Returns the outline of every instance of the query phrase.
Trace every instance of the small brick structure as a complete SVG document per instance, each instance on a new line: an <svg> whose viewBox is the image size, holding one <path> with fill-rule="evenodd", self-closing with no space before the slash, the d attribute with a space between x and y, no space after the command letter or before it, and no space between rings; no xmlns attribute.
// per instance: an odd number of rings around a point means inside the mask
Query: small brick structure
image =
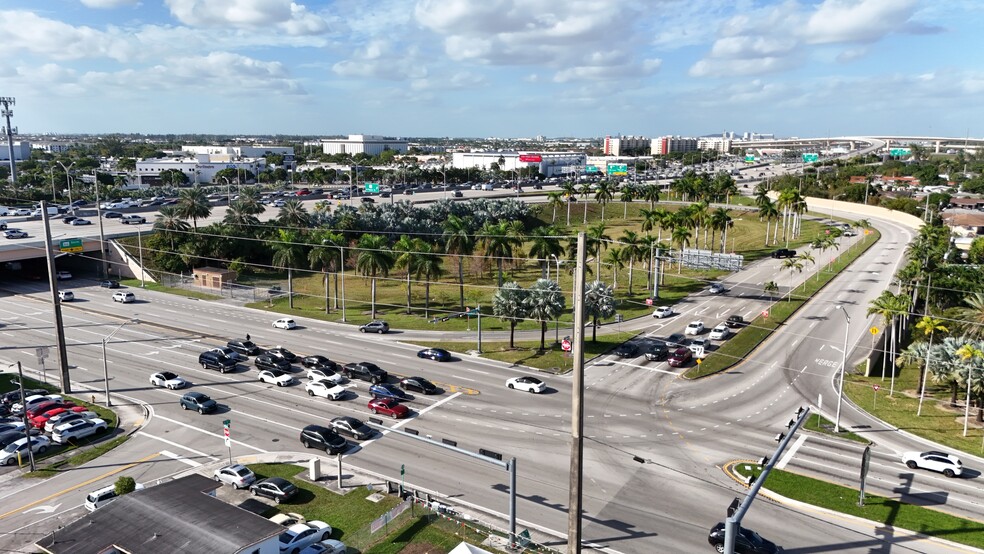
<svg viewBox="0 0 984 554"><path fill-rule="evenodd" d="M193 270L194 284L200 287L221 290L226 285L235 283L238 275L236 271L226 269L211 267L201 267Z"/></svg>

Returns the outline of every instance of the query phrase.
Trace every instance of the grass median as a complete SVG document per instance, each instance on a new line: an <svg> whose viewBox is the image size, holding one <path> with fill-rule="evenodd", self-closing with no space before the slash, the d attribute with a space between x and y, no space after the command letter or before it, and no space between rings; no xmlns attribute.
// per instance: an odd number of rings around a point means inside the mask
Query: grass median
<svg viewBox="0 0 984 554"><path fill-rule="evenodd" d="M773 469L765 482L764 488L791 499L891 526L908 530L978 548L984 548L984 523L958 517L932 509L866 493L864 506L858 506L859 490L781 470ZM749 472L743 467L750 464L739 463L734 465L736 475L752 475L753 482L758 476L761 468L754 465Z"/></svg>

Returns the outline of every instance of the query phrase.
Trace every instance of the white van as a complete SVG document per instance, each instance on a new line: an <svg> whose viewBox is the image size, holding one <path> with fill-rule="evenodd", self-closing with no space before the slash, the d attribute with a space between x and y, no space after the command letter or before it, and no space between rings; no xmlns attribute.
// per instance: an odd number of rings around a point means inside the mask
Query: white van
<svg viewBox="0 0 984 554"><path fill-rule="evenodd" d="M111 485L98 489L89 494L86 498L84 506L88 511L92 512L104 506L117 498L115 490L115 485ZM142 484L137 483L134 490L141 490L145 488Z"/></svg>
<svg viewBox="0 0 984 554"><path fill-rule="evenodd" d="M486 191L490 191L494 190L494 186L493 184L485 183L487 184L483 184L481 190Z"/></svg>

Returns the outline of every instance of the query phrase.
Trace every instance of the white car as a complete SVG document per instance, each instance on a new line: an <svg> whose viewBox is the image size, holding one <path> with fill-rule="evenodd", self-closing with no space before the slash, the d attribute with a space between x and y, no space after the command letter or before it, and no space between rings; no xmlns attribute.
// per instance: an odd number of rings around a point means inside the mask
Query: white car
<svg viewBox="0 0 984 554"><path fill-rule="evenodd" d="M943 473L947 477L956 477L961 475L963 467L959 458L954 455L945 452L935 451L920 452L916 451L904 452L901 459L909 469L927 469Z"/></svg>
<svg viewBox="0 0 984 554"><path fill-rule="evenodd" d="M176 374L172 372L160 372L152 375L149 379L151 385L158 387L162 387L173 390L182 388L186 386L187 382Z"/></svg>
<svg viewBox="0 0 984 554"><path fill-rule="evenodd" d="M706 357L709 352L712 342L709 338L697 338L692 340L688 346L688 348L695 358L702 359Z"/></svg>
<svg viewBox="0 0 984 554"><path fill-rule="evenodd" d="M309 546L300 552L300 554L344 554L348 551L346 545L341 541L334 539L327 539Z"/></svg>
<svg viewBox="0 0 984 554"><path fill-rule="evenodd" d="M56 272L56 280L69 280L73 278L73 275L68 271L61 270Z"/></svg>
<svg viewBox="0 0 984 554"><path fill-rule="evenodd" d="M312 381L329 381L337 384L342 382L346 379L339 373L326 368L312 368L307 371L307 378Z"/></svg>
<svg viewBox="0 0 984 554"><path fill-rule="evenodd" d="M108 424L105 420L98 418L80 419L70 421L59 425L54 428L52 432L52 441L59 444L63 444L69 441L81 439L95 434L108 429Z"/></svg>
<svg viewBox="0 0 984 554"><path fill-rule="evenodd" d="M130 292L119 291L113 294L112 298L114 302L131 303L135 301L135 297L134 293Z"/></svg>
<svg viewBox="0 0 984 554"><path fill-rule="evenodd" d="M89 411L76 412L72 411L67 411L53 416L45 423L44 432L50 433L58 426L79 419L89 419L96 418L99 416L95 412Z"/></svg>
<svg viewBox="0 0 984 554"><path fill-rule="evenodd" d="M506 386L511 389L515 389L522 390L533 393L541 393L545 391L546 387L545 383L536 377L530 376L521 376L508 379L506 382Z"/></svg>
<svg viewBox="0 0 984 554"><path fill-rule="evenodd" d="M304 523L297 523L287 528L279 537L279 548L281 553L287 552L292 554L296 553L312 544L329 538L332 534L332 530L331 526L322 521L315 520Z"/></svg>
<svg viewBox="0 0 984 554"><path fill-rule="evenodd" d="M28 411L44 402L59 400L63 400L61 395L50 394L52 395L36 395L28 396L23 403L16 403L11 406L11 412L17 414L23 413L24 411Z"/></svg>
<svg viewBox="0 0 984 554"><path fill-rule="evenodd" d="M26 437L17 440L5 447L0 453L0 465L10 466L15 464L28 462L27 443L28 438ZM37 454L41 454L47 451L52 442L45 436L31 436L31 450Z"/></svg>
<svg viewBox="0 0 984 554"><path fill-rule="evenodd" d="M310 396L318 396L333 400L338 400L345 396L346 392L345 388L326 380L319 380L315 381L310 381L305 385L305 389Z"/></svg>
<svg viewBox="0 0 984 554"><path fill-rule="evenodd" d="M214 481L232 485L237 489L242 489L247 488L256 481L256 476L250 469L241 464L234 464L217 469L213 474Z"/></svg>
<svg viewBox="0 0 984 554"><path fill-rule="evenodd" d="M306 519L303 515L291 512L285 513L278 513L267 519L277 524L285 527L289 527L298 523L305 523Z"/></svg>
<svg viewBox="0 0 984 554"><path fill-rule="evenodd" d="M295 382L292 376L278 370L261 370L258 375L259 381L271 384L274 384L280 387L287 386Z"/></svg>
<svg viewBox="0 0 984 554"><path fill-rule="evenodd" d="M28 208L18 208L13 211L13 215L18 216L30 216L33 212L34 211Z"/></svg>
<svg viewBox="0 0 984 554"><path fill-rule="evenodd" d="M710 334L710 338L714 340L721 340L725 339L729 337L731 332L725 323L721 323L712 329Z"/></svg>
<svg viewBox="0 0 984 554"><path fill-rule="evenodd" d="M295 329L297 326L294 320L290 318L282 318L273 322L273 327L288 330Z"/></svg>
<svg viewBox="0 0 984 554"><path fill-rule="evenodd" d="M685 335L698 335L703 332L704 328L703 322L698 320L699 321L693 321L688 324L685 330Z"/></svg>
<svg viewBox="0 0 984 554"><path fill-rule="evenodd" d="M248 357L228 347L218 347L209 351L218 353L223 354L229 358L238 362L244 362L248 361Z"/></svg>
<svg viewBox="0 0 984 554"><path fill-rule="evenodd" d="M708 293L717 295L722 294L726 291L725 287L720 283L712 283L708 289Z"/></svg>
<svg viewBox="0 0 984 554"><path fill-rule="evenodd" d="M671 316L674 314L672 307L668 306L662 306L656 308L652 315L655 318L663 318Z"/></svg>
<svg viewBox="0 0 984 554"><path fill-rule="evenodd" d="M58 292L59 300L65 302L73 301L75 297L73 291L68 291L62 290Z"/></svg>

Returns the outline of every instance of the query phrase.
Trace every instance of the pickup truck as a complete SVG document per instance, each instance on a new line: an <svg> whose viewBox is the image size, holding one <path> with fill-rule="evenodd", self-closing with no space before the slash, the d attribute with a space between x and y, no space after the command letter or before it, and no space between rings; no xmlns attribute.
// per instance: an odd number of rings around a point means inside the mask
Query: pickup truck
<svg viewBox="0 0 984 554"><path fill-rule="evenodd" d="M778 249L771 254L771 257L775 259L784 258L791 258L796 256L796 251L789 249Z"/></svg>

